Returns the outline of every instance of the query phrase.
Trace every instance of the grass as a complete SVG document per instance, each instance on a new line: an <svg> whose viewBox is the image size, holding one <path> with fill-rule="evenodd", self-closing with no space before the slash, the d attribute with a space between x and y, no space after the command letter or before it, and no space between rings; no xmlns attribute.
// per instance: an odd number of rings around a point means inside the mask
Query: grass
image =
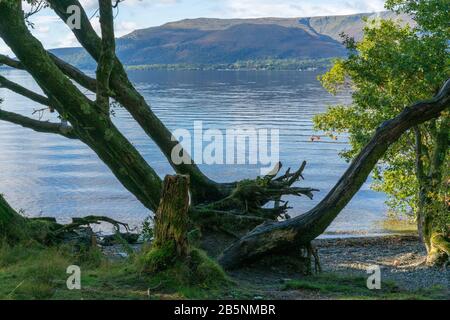
<svg viewBox="0 0 450 320"><path fill-rule="evenodd" d="M149 284L151 288L172 292L176 292L182 296L200 298L209 298L214 297L218 298L225 294L227 290L232 288L233 284L220 266L203 251L194 247L189 247L189 259L174 259L174 247L169 244L160 248L151 248L147 250L139 257L138 266L142 271L151 275Z"/></svg>
<svg viewBox="0 0 450 320"><path fill-rule="evenodd" d="M301 290L312 291L316 293L336 299L352 299L361 300L370 299L393 300L413 300L448 299L445 288L439 287L434 287L412 292L400 289L394 282L388 281L382 282L380 290L371 290L367 288L366 283L367 279L363 277L357 277L331 273L326 273L307 277L297 280L292 280L286 283L284 289L287 290Z"/></svg>
<svg viewBox="0 0 450 320"><path fill-rule="evenodd" d="M71 247L64 246L47 248L35 244L17 245L13 247L0 243L0 299L23 299L28 300L39 299L88 300L135 299L139 300L150 299L250 299L255 296L255 290L261 294L260 289L251 288L232 282L214 260L210 259L205 252L195 248L191 248L189 263L174 261L170 266L158 271L150 272L144 270L147 256L143 253L118 261L107 260L100 251L96 249L74 253ZM284 286L284 290L302 290L337 299L447 299L445 288L436 287L414 292L409 292L402 290L392 282L382 282L382 290L367 290L365 277L350 277L342 275L325 273L315 276L310 276L287 282ZM69 265L78 265L81 269L81 290L68 290L66 284L67 277L66 270Z"/></svg>
<svg viewBox="0 0 450 320"><path fill-rule="evenodd" d="M1 243L0 250L0 299L23 299L27 300L40 299L62 299L66 300L81 299L197 299L204 298L213 299L236 294L240 298L245 292L235 288L234 284L228 280L222 270L203 252L195 250L191 257L196 267L194 271L183 264L179 263L163 272L153 273L144 273L135 256L121 261L109 261L96 249L75 254L69 247L57 247L47 248L36 245L19 245L12 247ZM66 272L68 265L79 265L81 270L81 290L67 290L66 281L69 276ZM188 278L189 273L193 274L195 278Z"/></svg>
<svg viewBox="0 0 450 320"><path fill-rule="evenodd" d="M385 230L395 233L406 234L417 234L417 225L413 222L407 219L403 219L392 217L388 217L388 218L380 222L380 227Z"/></svg>
<svg viewBox="0 0 450 320"><path fill-rule="evenodd" d="M51 298L66 276L65 273L66 267L74 263L64 253L57 248L43 249L36 246L24 246L20 245L13 247L3 244L0 249L0 298L5 299L47 299Z"/></svg>

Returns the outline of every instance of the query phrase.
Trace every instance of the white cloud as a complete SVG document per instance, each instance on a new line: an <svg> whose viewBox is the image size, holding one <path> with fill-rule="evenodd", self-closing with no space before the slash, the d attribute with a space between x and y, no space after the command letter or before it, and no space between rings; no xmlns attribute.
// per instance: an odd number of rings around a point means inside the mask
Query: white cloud
<svg viewBox="0 0 450 320"><path fill-rule="evenodd" d="M79 47L80 45L73 33L69 32L71 33L68 33L57 42L53 47L54 48L74 47Z"/></svg>
<svg viewBox="0 0 450 320"><path fill-rule="evenodd" d="M160 5L172 5L180 2L183 0L125 0L121 5L130 6L145 5L143 6Z"/></svg>
<svg viewBox="0 0 450 320"><path fill-rule="evenodd" d="M171 5L179 2L182 0L125 0L118 5L121 7L132 7L141 6L146 7L154 5ZM84 9L87 10L97 9L98 7L98 0L80 0L80 2Z"/></svg>
<svg viewBox="0 0 450 320"><path fill-rule="evenodd" d="M85 10L97 9L98 7L98 0L79 0L80 4L82 5Z"/></svg>
<svg viewBox="0 0 450 320"><path fill-rule="evenodd" d="M121 37L132 32L133 31L139 28L140 26L134 22L132 21L124 21L117 23L115 26L115 33L116 37Z"/></svg>
<svg viewBox="0 0 450 320"><path fill-rule="evenodd" d="M365 12L382 11L384 7L384 0L358 0L336 1L328 0L308 1L288 0L280 1L258 0L227 0L226 6L228 11L226 16L236 18L280 17L303 17L329 15L337 15L358 13Z"/></svg>

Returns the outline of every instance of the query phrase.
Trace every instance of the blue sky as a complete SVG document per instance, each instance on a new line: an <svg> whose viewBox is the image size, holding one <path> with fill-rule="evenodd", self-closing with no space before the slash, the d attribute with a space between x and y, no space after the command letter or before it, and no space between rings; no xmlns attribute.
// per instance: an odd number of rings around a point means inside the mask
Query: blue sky
<svg viewBox="0 0 450 320"><path fill-rule="evenodd" d="M326 15L337 15L379 11L383 10L384 0L277 0L152 0L125 0L120 6L115 25L117 36L122 36L136 29L160 25L167 22L190 18L206 17L223 18L286 17L302 17ZM49 8L32 17L36 29L31 31L43 43L46 48L52 48L74 46L78 46L75 38L68 28L58 18ZM80 0L89 15L93 15L96 11L98 0ZM0 39L0 53L11 54L9 49ZM91 22L98 31L98 18L94 15Z"/></svg>

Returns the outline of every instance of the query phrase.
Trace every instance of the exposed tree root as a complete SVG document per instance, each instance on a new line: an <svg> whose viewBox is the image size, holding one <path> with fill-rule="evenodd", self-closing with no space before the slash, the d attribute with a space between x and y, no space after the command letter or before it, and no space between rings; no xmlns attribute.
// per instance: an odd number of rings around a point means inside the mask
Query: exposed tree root
<svg viewBox="0 0 450 320"><path fill-rule="evenodd" d="M290 167L283 175L277 176L283 166L279 162L269 175L252 180L245 180L235 183L234 188L228 192L230 195L218 201L207 204L198 205L191 208L191 216L194 222L203 227L226 231L226 232L235 236L242 233L242 231L248 231L266 221L274 221L280 218L290 219L286 212L289 208L288 203L280 199L287 195L301 196L304 195L311 199L314 192L319 190L311 188L293 187L293 184L303 178L302 174L307 162L303 162L298 170L292 173ZM274 207L270 208L266 206L270 202L274 202Z"/></svg>
<svg viewBox="0 0 450 320"><path fill-rule="evenodd" d="M62 225L60 228L55 231L55 235L58 236L62 235L63 233L67 233L75 230L82 226L88 226L92 224L99 224L102 222L106 222L111 224L116 228L116 233L120 233L120 227L123 226L127 232L131 231L128 224L120 222L111 218L103 216L85 216L87 217L76 218L72 218L72 223L66 225Z"/></svg>
<svg viewBox="0 0 450 320"><path fill-rule="evenodd" d="M313 192L319 190L311 188L306 188L292 187L293 184L303 178L302 174L306 166L306 161L304 161L298 170L292 173L290 168L282 175L276 177L282 168L282 164L278 163L272 171L272 173L263 177L258 177L254 180L243 180L236 183L229 196L221 200L212 203L208 207L216 209L248 209L244 212L253 212L250 210L258 209L263 206L268 202L277 200L284 195L294 195L298 196L305 195L311 199L313 196Z"/></svg>

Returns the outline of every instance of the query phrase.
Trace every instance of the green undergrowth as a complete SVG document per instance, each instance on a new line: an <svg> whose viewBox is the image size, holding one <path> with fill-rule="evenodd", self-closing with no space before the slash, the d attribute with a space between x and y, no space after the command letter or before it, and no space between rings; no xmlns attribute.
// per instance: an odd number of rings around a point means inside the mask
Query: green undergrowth
<svg viewBox="0 0 450 320"><path fill-rule="evenodd" d="M144 254L138 253L120 261L115 261L106 258L98 248L74 252L73 248L67 246L51 247L44 247L34 243L14 246L14 248L3 242L0 246L0 299L66 299L70 300L77 299L197 299L204 298L215 299L223 297L234 298L246 296L242 290L237 290L235 285L228 279L222 269L203 252L197 249L191 249L189 263L175 261L162 271L154 272L149 272L143 269L142 263ZM79 265L81 270L81 290L71 290L67 289L66 281L70 275L65 272L70 265Z"/></svg>
<svg viewBox="0 0 450 320"><path fill-rule="evenodd" d="M91 299L142 299L252 299L255 295L255 288L251 289L247 285L237 284L229 279L219 265L204 252L196 248L190 248L188 257L182 260L169 258L166 252L145 248L126 259L114 260L106 258L99 249L74 250L71 246L44 247L34 243L30 243L11 246L5 243L0 243L0 299L14 300L19 299L62 299L66 300ZM448 299L448 292L445 288L437 287L411 292L403 290L392 282L382 282L381 290L367 290L365 277L354 277L337 274L324 273L319 275L303 277L297 280L288 281L284 286L284 290L300 290L304 293L309 291L312 297L320 298L351 299ZM79 265L81 270L81 290L67 290L66 281L69 276L66 272L69 265ZM258 294L264 294L259 287ZM148 268L157 264L158 268Z"/></svg>
<svg viewBox="0 0 450 320"><path fill-rule="evenodd" d="M156 290L161 290L169 292L178 292L185 296L194 296L198 298L205 298L218 297L229 289L233 288L233 283L227 276L221 267L202 250L191 246L188 251L187 257L180 258L174 253L175 247L173 243L168 243L159 248L152 248L144 249L144 254L139 256L137 265L141 273L149 274L150 282L150 287Z"/></svg>
<svg viewBox="0 0 450 320"><path fill-rule="evenodd" d="M322 274L305 277L301 279L288 281L285 285L284 290L294 290L311 291L317 294L321 294L328 297L336 299L349 299L364 300L369 299L392 300L411 300L448 299L447 293L445 288L437 286L425 289L414 291L409 291L399 288L394 281L382 281L380 290L372 290L368 289L366 284L367 278L363 277L349 276L331 273L324 273Z"/></svg>

